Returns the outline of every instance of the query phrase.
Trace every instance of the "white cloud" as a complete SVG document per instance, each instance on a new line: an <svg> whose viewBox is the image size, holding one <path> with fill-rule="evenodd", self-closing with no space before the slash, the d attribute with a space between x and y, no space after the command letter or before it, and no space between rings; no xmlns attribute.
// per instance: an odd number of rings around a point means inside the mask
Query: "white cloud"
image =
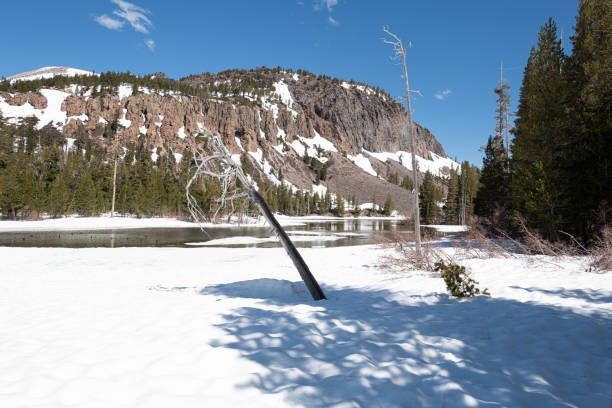
<svg viewBox="0 0 612 408"><path fill-rule="evenodd" d="M104 14L103 15L96 17L95 20L96 22L105 27L112 30L119 30L123 27L124 23L124 21L117 20Z"/></svg>
<svg viewBox="0 0 612 408"><path fill-rule="evenodd" d="M314 6L315 10L319 10L324 7L330 12L332 11L332 8L338 4L338 0L316 0L314 4Z"/></svg>
<svg viewBox="0 0 612 408"><path fill-rule="evenodd" d="M443 100L447 98L452 92L451 90L447 89L448 90L439 91L435 94L434 95L435 98L439 100Z"/></svg>
<svg viewBox="0 0 612 408"><path fill-rule="evenodd" d="M155 47L156 47L155 41L151 39L147 39L146 41L145 39L145 44L149 49L151 52L155 51Z"/></svg>
<svg viewBox="0 0 612 408"><path fill-rule="evenodd" d="M333 25L337 25L340 23L331 16L329 16L328 19L329 23Z"/></svg>
<svg viewBox="0 0 612 408"><path fill-rule="evenodd" d="M153 25L149 18L146 16L151 12L136 5L123 0L110 0L119 6L121 10L115 10L113 13L117 16L122 18L128 22L137 31L146 34Z"/></svg>
<svg viewBox="0 0 612 408"><path fill-rule="evenodd" d="M114 16L119 18L110 17L105 14L95 17L95 21L107 28L115 30L121 29L126 22L130 24L133 29L144 34L148 34L153 25L147 15L151 14L150 11L134 4L123 0L111 0L111 2L117 5L119 9L113 11Z"/></svg>

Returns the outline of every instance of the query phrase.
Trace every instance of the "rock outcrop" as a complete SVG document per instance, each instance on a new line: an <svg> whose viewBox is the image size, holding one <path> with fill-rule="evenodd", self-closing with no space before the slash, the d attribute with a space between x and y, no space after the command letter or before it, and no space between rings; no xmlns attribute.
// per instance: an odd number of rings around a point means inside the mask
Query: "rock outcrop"
<svg viewBox="0 0 612 408"><path fill-rule="evenodd" d="M220 83L234 84L259 84L256 92L250 92L247 86L207 98L189 96L173 92L142 89L132 95L132 84L123 84L118 91L94 97L90 93L74 87L62 89L67 94L60 107L67 119L60 126L65 137L73 139L86 138L104 148L110 147L111 139L105 136L105 128L112 126L124 147L140 145L159 154L183 154L203 128L219 132L231 152L242 155L243 163L249 163L259 180L272 179L262 162L268 163L276 174L282 173L286 180L298 188L310 190L318 181L316 169L310 161L313 156L319 166L327 166L327 178L321 183L334 192L356 195L360 202L370 202L374 192L381 202L389 192L399 210L410 209L410 192L386 181L384 171L378 176L370 175L350 158L361 153L368 157L367 152L392 152L409 150L405 134L405 114L400 105L383 92L366 86L308 74L301 75L274 70L263 69L250 71L231 71L214 75L204 74L184 78L179 82L198 87L216 86ZM429 161L432 152L439 156L446 157L443 148L427 129L416 124L416 154ZM5 93L0 93L0 99L13 107L28 103L41 111L48 107L47 99L40 93ZM411 174L405 165L394 161L383 163L369 156L370 163L378 170L387 168L403 177Z"/></svg>

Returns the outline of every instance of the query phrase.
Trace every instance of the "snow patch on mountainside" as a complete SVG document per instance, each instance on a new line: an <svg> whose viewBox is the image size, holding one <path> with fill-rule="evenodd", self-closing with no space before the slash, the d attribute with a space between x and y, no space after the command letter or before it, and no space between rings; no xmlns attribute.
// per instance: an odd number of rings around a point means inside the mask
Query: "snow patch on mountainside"
<svg viewBox="0 0 612 408"><path fill-rule="evenodd" d="M99 75L92 72L74 68L54 66L49 66L8 77L7 79L12 83L19 81L23 81L43 79L51 78L58 75L63 76L71 77L79 75Z"/></svg>
<svg viewBox="0 0 612 408"><path fill-rule="evenodd" d="M185 126L182 126L178 131L178 137L182 139L185 139L186 135L185 130Z"/></svg>
<svg viewBox="0 0 612 408"><path fill-rule="evenodd" d="M423 173L428 171L434 175L442 177L444 176L448 176L448 171L452 169L456 170L460 168L460 164L449 158L440 156L430 151L433 160L426 159L417 155L415 157L417 164L418 170ZM412 171L412 162L411 153L406 151L388 152L371 152L364 150L366 154L380 161L385 162L389 160L395 160L406 168Z"/></svg>
<svg viewBox="0 0 612 408"><path fill-rule="evenodd" d="M67 119L66 112L61 110L62 103L69 95L68 93L56 90L48 89L42 89L39 91L47 100L47 108L43 109L36 109L28 102L20 106L14 106L10 105L0 96L0 112L2 116L8 119L10 123L18 123L20 118L35 116L39 121L35 128L40 129L46 125L51 123L61 130Z"/></svg>
<svg viewBox="0 0 612 408"><path fill-rule="evenodd" d="M314 129L315 137L311 138L302 137L298 135L289 145L293 148L298 155L303 158L307 152L309 157L313 157L323 163L328 161L328 157L323 157L322 152L337 152L336 148L331 141L324 138ZM281 152L283 146L276 150ZM283 131L283 137L285 136Z"/></svg>
<svg viewBox="0 0 612 408"><path fill-rule="evenodd" d="M132 95L132 86L128 84L123 84L119 86L118 91L119 98L120 100L126 97L128 97Z"/></svg>
<svg viewBox="0 0 612 408"><path fill-rule="evenodd" d="M349 90L354 88L355 89L359 90L360 92L364 92L368 95L372 95L376 92L370 88L362 85L353 85L344 81L341 85L343 88Z"/></svg>
<svg viewBox="0 0 612 408"><path fill-rule="evenodd" d="M376 177L377 173L373 168L371 164L369 159L361 153L359 153L359 154L355 156L349 155L346 156L352 161L359 167L366 172Z"/></svg>
<svg viewBox="0 0 612 408"><path fill-rule="evenodd" d="M252 156L269 179L276 185L282 184L281 182L274 173L274 169L270 164L264 157L262 149L258 148L256 152L248 152L248 154Z"/></svg>
<svg viewBox="0 0 612 408"><path fill-rule="evenodd" d="M123 111L123 115L122 117L118 119L118 123L125 128L129 128L131 125L131 121L126 119L127 109L124 108Z"/></svg>
<svg viewBox="0 0 612 408"><path fill-rule="evenodd" d="M286 83L283 82L285 81L278 81L280 82L275 82L273 85L275 89L275 93L280 97L282 102L288 107L292 107L294 102L288 87Z"/></svg>
<svg viewBox="0 0 612 408"><path fill-rule="evenodd" d="M294 118L297 117L298 112L293 109L294 101L292 97L287 84L282 80L273 84L275 90L274 94L278 96L282 102L292 114ZM277 109L275 112L275 120L277 117ZM273 108L270 109L274 110Z"/></svg>
<svg viewBox="0 0 612 408"><path fill-rule="evenodd" d="M337 152L336 148L332 142L322 137L317 131L313 129L315 134L315 138L301 138L310 148L314 148L318 147L323 150L331 152Z"/></svg>

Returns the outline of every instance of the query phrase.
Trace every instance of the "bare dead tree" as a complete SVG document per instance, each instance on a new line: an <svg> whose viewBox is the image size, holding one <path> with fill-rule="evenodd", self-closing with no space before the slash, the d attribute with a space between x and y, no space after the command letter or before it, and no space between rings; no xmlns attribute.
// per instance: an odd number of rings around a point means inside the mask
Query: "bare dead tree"
<svg viewBox="0 0 612 408"><path fill-rule="evenodd" d="M113 154L114 158L113 182L112 204L111 205L111 217L114 217L115 212L116 190L117 169L118 163L118 156L121 149L120 147L118 134L117 134L111 148L111 153Z"/></svg>
<svg viewBox="0 0 612 408"><path fill-rule="evenodd" d="M419 190L417 178L417 169L415 152L414 131L412 116L410 95L412 91L410 89L407 71L406 56L405 49L401 40L398 36L390 31L388 27L383 27L383 31L392 39L384 38L382 39L385 44L391 45L393 52L392 60L401 60L403 67L403 75L405 80L407 113L409 137L411 153L413 181L414 188L413 193L413 215L415 235L415 249L417 257L421 257L420 213L419 215L419 197L418 199Z"/></svg>
<svg viewBox="0 0 612 408"><path fill-rule="evenodd" d="M254 202L270 226L294 264L314 300L326 299L325 295L303 259L286 233L274 216L263 198L254 187L254 183L243 171L239 164L234 161L218 133L214 133L204 129L204 135L208 143L205 150L192 141L191 148L195 165L195 171L186 186L187 207L194 219L198 222L205 220L206 216L191 193L191 188L197 180L204 176L208 176L219 180L221 187L221 193L217 201L219 205L215 212L215 218L223 208L228 211L229 215L236 214L243 215L250 201ZM240 201L239 205L235 204Z"/></svg>

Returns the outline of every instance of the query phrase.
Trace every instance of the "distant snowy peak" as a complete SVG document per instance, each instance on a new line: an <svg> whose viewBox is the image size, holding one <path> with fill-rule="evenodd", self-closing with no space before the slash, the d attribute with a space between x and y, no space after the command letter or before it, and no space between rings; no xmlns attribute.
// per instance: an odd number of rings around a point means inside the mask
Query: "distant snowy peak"
<svg viewBox="0 0 612 408"><path fill-rule="evenodd" d="M71 77L79 75L100 75L89 71L73 68L67 67L53 66L45 67L35 70L15 75L7 78L12 83L16 81L24 81L51 78L58 75L63 76Z"/></svg>

